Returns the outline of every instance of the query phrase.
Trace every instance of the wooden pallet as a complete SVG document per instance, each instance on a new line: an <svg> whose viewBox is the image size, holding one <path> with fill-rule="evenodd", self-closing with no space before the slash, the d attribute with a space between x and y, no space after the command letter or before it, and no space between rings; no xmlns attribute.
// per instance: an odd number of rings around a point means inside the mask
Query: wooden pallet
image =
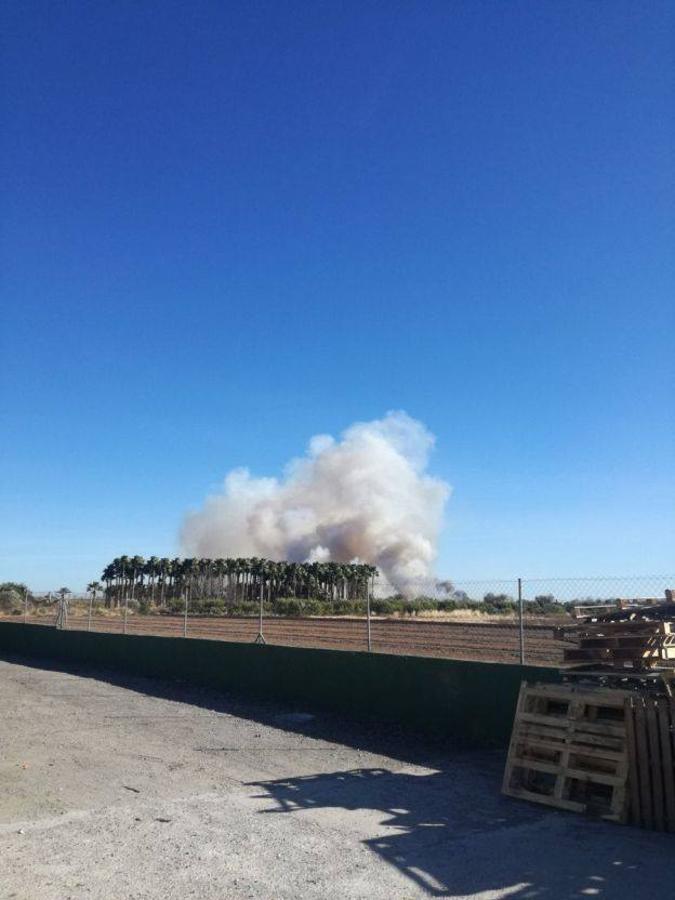
<svg viewBox="0 0 675 900"><path fill-rule="evenodd" d="M577 619L597 616L601 617L618 610L633 610L638 611L646 607L651 607L672 601L672 590L666 589L664 598L622 598L589 604L577 604L572 607L572 616Z"/></svg>
<svg viewBox="0 0 675 900"><path fill-rule="evenodd" d="M622 822L626 820L627 804L626 788L628 767L625 700L628 692L611 689L558 685L530 684L522 682L503 782L503 794L575 812L592 814L611 821Z"/></svg>
<svg viewBox="0 0 675 900"><path fill-rule="evenodd" d="M554 631L555 638L566 640L600 638L608 638L614 636L657 635L671 633L671 622L666 620L629 619L625 620L598 622L587 622L557 627Z"/></svg>
<svg viewBox="0 0 675 900"><path fill-rule="evenodd" d="M675 832L675 705L671 699L658 697L645 693L636 693L627 697L625 701L630 770L629 785L629 820L638 826L659 831Z"/></svg>
<svg viewBox="0 0 675 900"><path fill-rule="evenodd" d="M674 698L675 694L675 668L654 667L637 671L626 669L617 669L610 666L599 665L569 667L561 670L562 682L581 687L588 686L609 688L635 692L642 692L656 696Z"/></svg>
<svg viewBox="0 0 675 900"><path fill-rule="evenodd" d="M620 668L627 667L641 669L656 665L675 665L675 636L670 622L662 621L642 621L638 620L587 624L570 629L565 629L565 640L575 640L578 647L565 649L564 654L565 662L608 663Z"/></svg>

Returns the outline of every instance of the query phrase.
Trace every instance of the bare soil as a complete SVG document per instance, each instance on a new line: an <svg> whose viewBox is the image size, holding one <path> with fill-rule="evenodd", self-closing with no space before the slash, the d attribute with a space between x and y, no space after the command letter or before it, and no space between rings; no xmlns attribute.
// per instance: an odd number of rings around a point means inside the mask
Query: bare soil
<svg viewBox="0 0 675 900"><path fill-rule="evenodd" d="M501 662L519 662L519 628L516 622L466 622L406 619L374 618L371 624L372 647L375 652ZM367 627L365 618L264 618L263 633L268 643L287 646L320 647L349 650L367 650ZM255 639L260 625L257 618L210 617L192 617L188 619L187 632L190 637L229 641L250 642ZM525 630L526 661L531 665L562 665L564 644L554 638L555 624L527 624ZM127 631L131 634L153 634L174 637L183 636L185 623L182 616L142 615L134 614L127 618ZM93 616L91 624L92 630L119 633L124 629L124 618L112 616ZM68 628L86 631L89 623L85 615L70 615ZM27 620L35 624L47 624L43 616Z"/></svg>

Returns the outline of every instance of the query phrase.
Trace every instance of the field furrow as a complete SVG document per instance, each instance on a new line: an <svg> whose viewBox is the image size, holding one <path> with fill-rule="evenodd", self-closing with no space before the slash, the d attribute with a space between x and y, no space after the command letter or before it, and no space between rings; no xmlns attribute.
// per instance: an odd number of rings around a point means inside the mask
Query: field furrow
<svg viewBox="0 0 675 900"><path fill-rule="evenodd" d="M466 622L429 620L375 619L371 619L371 641L374 652L500 662L518 662L520 657L519 624L512 622ZM263 631L266 642L270 644L361 651L367 649L367 624L364 618L264 618ZM187 635L192 638L241 642L253 642L258 634L259 622L258 618L210 617L189 616L187 622ZM562 663L564 644L554 639L554 624L526 624L524 640L526 662L537 665L558 665ZM172 637L184 637L185 618L175 615L156 615L142 616L135 614L127 616L126 633ZM74 630L121 633L125 630L124 617L95 614L90 620L87 615L70 615L67 628ZM54 625L51 619L36 616L27 618L27 624Z"/></svg>

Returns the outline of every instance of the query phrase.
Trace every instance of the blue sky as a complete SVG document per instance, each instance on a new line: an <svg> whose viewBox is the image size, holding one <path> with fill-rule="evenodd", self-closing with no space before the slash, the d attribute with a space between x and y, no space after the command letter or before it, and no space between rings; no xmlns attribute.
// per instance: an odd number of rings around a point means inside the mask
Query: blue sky
<svg viewBox="0 0 675 900"><path fill-rule="evenodd" d="M119 552L174 555L181 518L239 464L258 474L277 474L315 432L336 432L399 407L425 422L438 438L431 470L454 485L437 566L445 577L672 573L675 542L674 190L675 10L666 2L429 2L27 3L3 6L2 417L2 496L0 577L27 580L34 588L81 587Z"/></svg>

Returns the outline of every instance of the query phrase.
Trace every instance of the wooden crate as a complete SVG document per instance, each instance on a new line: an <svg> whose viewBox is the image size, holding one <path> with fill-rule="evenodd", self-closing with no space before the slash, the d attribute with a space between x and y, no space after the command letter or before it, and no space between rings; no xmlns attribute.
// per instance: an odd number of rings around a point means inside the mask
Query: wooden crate
<svg viewBox="0 0 675 900"><path fill-rule="evenodd" d="M503 794L567 810L595 815L607 820L622 822L626 820L628 763L625 700L628 692L613 689L557 685L529 684L525 681L521 687L503 782Z"/></svg>
<svg viewBox="0 0 675 900"><path fill-rule="evenodd" d="M633 693L625 699L629 760L629 820L635 825L659 831L675 832L675 706L671 699L646 693Z"/></svg>

